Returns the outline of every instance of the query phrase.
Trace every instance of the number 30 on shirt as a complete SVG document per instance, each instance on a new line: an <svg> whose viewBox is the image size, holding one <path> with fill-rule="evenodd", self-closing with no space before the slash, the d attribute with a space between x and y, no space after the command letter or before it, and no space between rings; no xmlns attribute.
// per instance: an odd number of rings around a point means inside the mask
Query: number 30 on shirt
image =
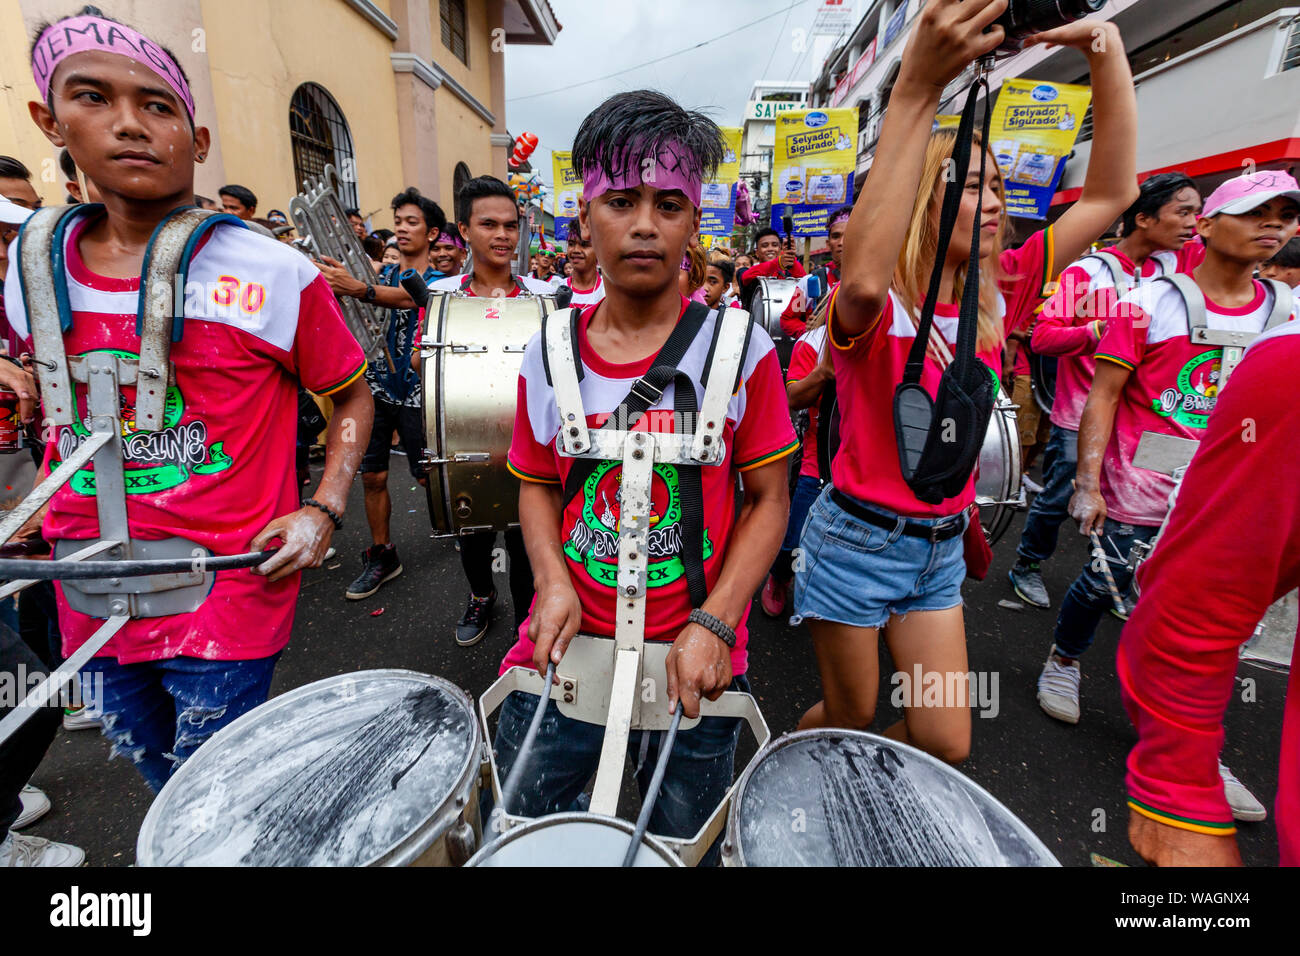
<svg viewBox="0 0 1300 956"><path fill-rule="evenodd" d="M217 279L217 288L213 291L212 300L217 306L228 307L236 305L244 312L250 314L257 313L263 306L267 292L262 284L254 283L243 284L236 276L222 275Z"/></svg>

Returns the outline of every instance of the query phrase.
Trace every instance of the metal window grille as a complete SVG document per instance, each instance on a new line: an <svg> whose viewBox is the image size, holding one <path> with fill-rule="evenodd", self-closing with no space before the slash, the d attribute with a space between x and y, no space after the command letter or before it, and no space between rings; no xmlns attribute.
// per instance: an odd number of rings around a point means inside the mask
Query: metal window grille
<svg viewBox="0 0 1300 956"><path fill-rule="evenodd" d="M327 164L333 164L339 173L342 204L346 207L358 207L354 153L349 127L338 105L324 88L314 83L306 83L299 86L292 97L290 109L290 131L296 184L299 190L306 188L306 181L320 179Z"/></svg>
<svg viewBox="0 0 1300 956"><path fill-rule="evenodd" d="M1280 71L1284 71L1300 67L1300 17L1292 22L1289 36Z"/></svg>
<svg viewBox="0 0 1300 956"><path fill-rule="evenodd" d="M443 45L468 67L468 59L466 40L466 9L464 0L440 0L441 41Z"/></svg>

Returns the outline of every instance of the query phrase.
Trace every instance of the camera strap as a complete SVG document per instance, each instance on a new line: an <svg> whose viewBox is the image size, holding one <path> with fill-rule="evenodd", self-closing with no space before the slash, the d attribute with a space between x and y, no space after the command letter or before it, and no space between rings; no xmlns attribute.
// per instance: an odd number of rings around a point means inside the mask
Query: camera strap
<svg viewBox="0 0 1300 956"><path fill-rule="evenodd" d="M982 191L987 162L992 105L988 82L981 76L971 86L958 127L952 160L955 174L947 184L941 209L936 262L902 380L894 394L895 431L901 470L905 481L921 501L934 504L961 493L974 470L994 403L994 379L976 356L979 316L980 245L981 219L975 214L969 262L960 308L956 346L951 364L944 369L935 399L920 384L930 344L945 258L959 212L971 159L976 106L981 88L986 102L979 167Z"/></svg>

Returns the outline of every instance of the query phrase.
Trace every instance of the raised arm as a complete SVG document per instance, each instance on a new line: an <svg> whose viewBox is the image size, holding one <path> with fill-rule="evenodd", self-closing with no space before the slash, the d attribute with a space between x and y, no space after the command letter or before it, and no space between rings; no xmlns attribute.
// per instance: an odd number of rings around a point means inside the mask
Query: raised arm
<svg viewBox="0 0 1300 956"><path fill-rule="evenodd" d="M991 25L1007 7L1007 0L929 0L909 40L887 110L871 170L847 225L835 319L843 333L853 337L871 326L883 310L920 184L926 149L944 88L972 61L992 51L1005 40L1003 28Z"/></svg>
<svg viewBox="0 0 1300 956"><path fill-rule="evenodd" d="M1067 46L1080 50L1088 60L1091 75L1094 134L1085 181L1080 198L1054 225L1054 258L1051 271L1053 277L1086 252L1090 244L1100 237L1138 196L1136 161L1137 133L1137 104L1131 71L1118 27L1111 21L1081 20L1031 38L1028 42Z"/></svg>

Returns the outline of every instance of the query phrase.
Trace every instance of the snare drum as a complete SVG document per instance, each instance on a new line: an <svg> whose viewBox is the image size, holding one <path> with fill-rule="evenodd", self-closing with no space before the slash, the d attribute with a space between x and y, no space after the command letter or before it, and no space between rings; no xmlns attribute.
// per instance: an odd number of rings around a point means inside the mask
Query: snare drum
<svg viewBox="0 0 1300 956"><path fill-rule="evenodd" d="M540 327L543 314L555 308L553 296L532 296L492 299L445 293L433 295L428 302L422 351L423 405L426 440L430 453L427 489L432 525L439 534L457 534L486 530L503 530L518 523L519 484L505 466L515 417L519 373L525 346Z"/></svg>
<svg viewBox="0 0 1300 956"><path fill-rule="evenodd" d="M990 546L1004 534L1011 522L1014 512L1023 507L1022 492L1021 449L1017 425L1016 406L1000 397L995 404L980 453L976 478L976 502L980 509L980 522Z"/></svg>
<svg viewBox="0 0 1300 956"><path fill-rule="evenodd" d="M483 847L466 865L473 867L620 867L635 828L629 821L595 814L574 812L550 815L515 828ZM685 864L661 842L647 833L632 864L637 867L680 867Z"/></svg>
<svg viewBox="0 0 1300 956"><path fill-rule="evenodd" d="M445 679L405 670L371 670L337 676L303 686L266 702L213 735L175 772L150 807L137 839L137 863L142 866L363 866L460 865L477 846L481 740L471 698Z"/></svg>
<svg viewBox="0 0 1300 956"><path fill-rule="evenodd" d="M1059 863L1024 823L982 788L945 763L912 747L864 732L841 730L813 730L789 734L765 746L745 770L735 790L722 852L725 866L1055 866Z"/></svg>

